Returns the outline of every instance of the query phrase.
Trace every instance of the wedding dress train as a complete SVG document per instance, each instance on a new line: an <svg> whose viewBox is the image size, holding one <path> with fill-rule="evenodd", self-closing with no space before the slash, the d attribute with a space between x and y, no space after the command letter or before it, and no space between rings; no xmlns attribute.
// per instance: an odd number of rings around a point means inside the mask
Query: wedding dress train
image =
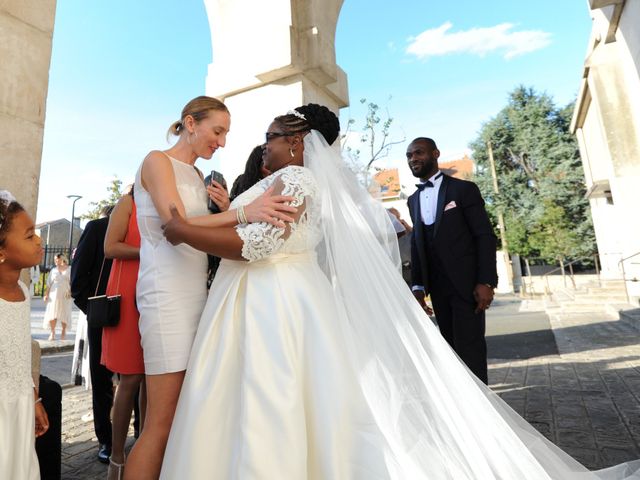
<svg viewBox="0 0 640 480"><path fill-rule="evenodd" d="M305 167L287 167L266 178L235 200L233 206L249 203L273 184L278 192L295 197L303 215L286 231L263 223L237 226L247 262L224 260L215 278L196 335L165 456L161 479L448 479L563 480L640 478L638 461L592 473L548 441L468 371L423 312L402 279L397 263L397 242L385 211L358 185L337 154L315 130L305 137Z"/></svg>

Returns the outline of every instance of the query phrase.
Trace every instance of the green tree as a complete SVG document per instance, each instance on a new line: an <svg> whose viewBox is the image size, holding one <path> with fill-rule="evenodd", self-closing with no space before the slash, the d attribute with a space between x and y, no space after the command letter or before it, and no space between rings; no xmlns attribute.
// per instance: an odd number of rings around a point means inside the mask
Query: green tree
<svg viewBox="0 0 640 480"><path fill-rule="evenodd" d="M84 219L91 220L100 218L101 212L104 207L111 205L115 205L121 197L123 193L121 189L122 185L122 181L115 176L110 182L107 188L107 197L96 202L90 202L89 205L90 210L80 217Z"/></svg>
<svg viewBox="0 0 640 480"><path fill-rule="evenodd" d="M394 119L390 116L388 109L384 108L384 115L380 110L379 105L362 98L359 103L367 105L367 111L359 135L359 141L362 145L362 149L345 145L345 141L348 137L351 130L357 123L353 118L349 119L346 130L342 137L343 152L345 151L350 168L365 186L369 185L373 163L381 159L387 157L392 146L404 142L405 138L396 141L391 138L391 127Z"/></svg>
<svg viewBox="0 0 640 480"><path fill-rule="evenodd" d="M542 257L550 262L560 258L574 259L595 252L595 241L588 202L584 197L586 188L576 139L569 131L573 103L561 108L556 107L549 95L537 93L533 88L519 86L509 94L508 104L498 114L483 125L478 136L470 145L478 168L474 178L485 197L490 215L495 217L498 208L503 208L507 242L510 251L525 256ZM493 190L487 147L488 141L492 144L500 193L496 195Z"/></svg>
<svg viewBox="0 0 640 480"><path fill-rule="evenodd" d="M575 252L580 252L582 240L566 217L565 209L548 199L543 201L543 214L533 227L529 240L534 250L539 252L539 256L548 260L555 259L561 260L575 256Z"/></svg>

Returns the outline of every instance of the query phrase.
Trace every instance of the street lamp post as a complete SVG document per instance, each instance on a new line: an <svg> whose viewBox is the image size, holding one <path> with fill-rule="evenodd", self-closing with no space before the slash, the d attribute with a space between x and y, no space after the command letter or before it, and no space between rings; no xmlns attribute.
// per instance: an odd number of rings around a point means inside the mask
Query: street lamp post
<svg viewBox="0 0 640 480"><path fill-rule="evenodd" d="M72 249L73 237L74 222L75 208L75 202L83 197L79 195L68 195L67 198L72 199L73 197L71 220L69 234L69 262L71 262Z"/></svg>

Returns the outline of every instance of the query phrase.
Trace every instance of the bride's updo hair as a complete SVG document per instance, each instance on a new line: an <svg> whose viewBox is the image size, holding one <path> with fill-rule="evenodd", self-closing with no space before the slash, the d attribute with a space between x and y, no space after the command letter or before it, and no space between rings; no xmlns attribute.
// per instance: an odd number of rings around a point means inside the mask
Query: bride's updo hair
<svg viewBox="0 0 640 480"><path fill-rule="evenodd" d="M300 133L309 131L313 129L321 133L329 145L333 144L338 137L340 129L339 119L334 113L325 106L317 104L310 103L296 108L294 113L289 113L275 118L274 120L281 125L283 129L289 133Z"/></svg>
<svg viewBox="0 0 640 480"><path fill-rule="evenodd" d="M198 96L187 103L182 111L180 119L172 124L169 128L167 134L167 140L171 135L178 136L184 131L184 120L188 115L192 116L196 123L199 122L208 116L210 111L222 111L229 114L229 111L225 104L216 98L205 96Z"/></svg>

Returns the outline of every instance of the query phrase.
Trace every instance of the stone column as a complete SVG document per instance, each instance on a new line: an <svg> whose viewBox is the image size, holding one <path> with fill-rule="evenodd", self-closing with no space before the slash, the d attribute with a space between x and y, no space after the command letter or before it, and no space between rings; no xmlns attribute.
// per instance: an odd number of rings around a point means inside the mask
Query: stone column
<svg viewBox="0 0 640 480"><path fill-rule="evenodd" d="M205 0L211 31L213 61L209 66L206 88L207 94L224 100L231 112L231 128L226 147L219 151L222 171L229 184L244 170L244 165L253 147L264 142L264 133L274 117L300 105L311 102L323 104L335 111L348 105L347 75L336 65L334 40L337 21L343 0L233 0Z"/></svg>
<svg viewBox="0 0 640 480"><path fill-rule="evenodd" d="M35 219L40 171L46 103L56 0L0 0L0 188L10 190Z"/></svg>

